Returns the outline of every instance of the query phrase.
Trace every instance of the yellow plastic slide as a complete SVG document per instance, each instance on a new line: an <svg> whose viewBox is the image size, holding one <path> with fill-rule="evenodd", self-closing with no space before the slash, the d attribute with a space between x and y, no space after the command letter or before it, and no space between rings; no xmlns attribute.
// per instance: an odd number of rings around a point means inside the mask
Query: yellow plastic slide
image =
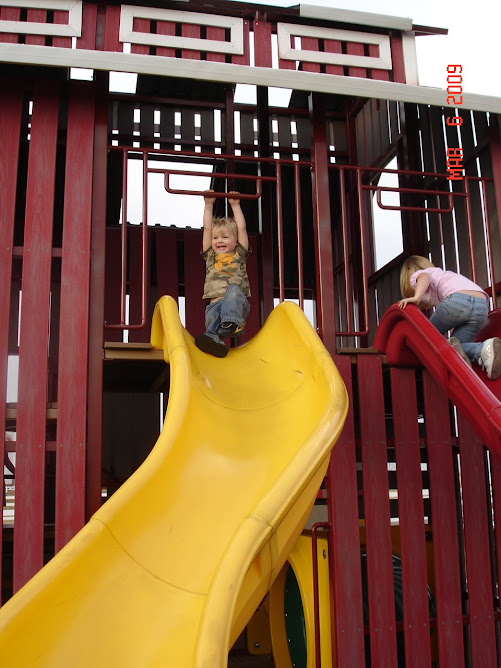
<svg viewBox="0 0 501 668"><path fill-rule="evenodd" d="M277 576L306 521L327 467L330 451L344 423L347 409L347 394L332 359L296 304L284 303L273 311L260 333L246 345L232 350L224 360L200 352L180 322L175 300L164 296L156 306L152 329L152 346L163 349L171 368L170 395L165 423L157 444L145 462L66 547L0 610L0 654L3 666L92 667L220 668L226 666L228 650Z"/></svg>

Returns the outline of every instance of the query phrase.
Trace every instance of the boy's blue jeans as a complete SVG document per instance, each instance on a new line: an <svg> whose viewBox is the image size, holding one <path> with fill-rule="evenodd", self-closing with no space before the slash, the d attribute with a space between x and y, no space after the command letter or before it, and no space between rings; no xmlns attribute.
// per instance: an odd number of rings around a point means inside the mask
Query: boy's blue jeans
<svg viewBox="0 0 501 668"><path fill-rule="evenodd" d="M206 306L205 317L206 334L219 343L223 343L219 335L219 331L221 323L226 322L235 322L239 327L244 328L250 309L250 305L245 295L239 286L230 284L227 289L223 298Z"/></svg>
<svg viewBox="0 0 501 668"><path fill-rule="evenodd" d="M441 334L445 334L449 330L454 329L453 334L461 343L466 355L473 362L478 364L483 342L472 342L486 321L488 312L488 302L485 298L459 293L454 293L439 303L429 321L438 329Z"/></svg>

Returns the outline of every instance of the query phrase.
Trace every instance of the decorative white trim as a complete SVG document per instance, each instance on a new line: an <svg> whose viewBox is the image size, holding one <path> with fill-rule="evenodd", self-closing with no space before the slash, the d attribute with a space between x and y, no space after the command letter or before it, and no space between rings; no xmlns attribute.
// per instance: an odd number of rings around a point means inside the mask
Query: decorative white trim
<svg viewBox="0 0 501 668"><path fill-rule="evenodd" d="M80 37L82 30L82 9L83 5L82 0L0 0L0 7L11 7L31 9L41 9L61 11L69 11L68 24L58 24L0 20L0 32L6 33L23 34L32 34L49 36L68 37Z"/></svg>
<svg viewBox="0 0 501 668"><path fill-rule="evenodd" d="M446 103L447 93L445 89L417 86L355 77L268 68L195 60L91 50L0 43L0 62L4 62L62 67L76 67L100 70L178 77L199 80L229 83L244 83L256 85L387 100L454 108ZM501 98L464 92L462 108L492 113L501 114Z"/></svg>
<svg viewBox="0 0 501 668"><path fill-rule="evenodd" d="M368 68L390 70L392 65L390 41L387 35L312 26L277 23L278 51L279 58L289 60ZM348 54L315 51L292 48L291 43L291 37L310 37L329 40L375 45L379 47L379 57L363 56Z"/></svg>
<svg viewBox="0 0 501 668"><path fill-rule="evenodd" d="M383 15L374 13L332 8L305 4L300 3L299 7L300 11L300 17L332 21L349 23L357 25L366 25L376 27L400 30L405 31L412 30L412 19L408 18Z"/></svg>
<svg viewBox="0 0 501 668"><path fill-rule="evenodd" d="M121 11L119 38L121 42L181 49L189 49L236 55L243 55L244 51L243 32L243 20L239 18L222 16L191 12L123 5ZM224 41L156 34L150 34L134 31L133 26L134 18L140 18L203 26L221 27L230 30L230 42Z"/></svg>
<svg viewBox="0 0 501 668"><path fill-rule="evenodd" d="M405 71L406 83L414 85L419 85L418 68L415 35L413 32L403 33L402 36L403 58Z"/></svg>

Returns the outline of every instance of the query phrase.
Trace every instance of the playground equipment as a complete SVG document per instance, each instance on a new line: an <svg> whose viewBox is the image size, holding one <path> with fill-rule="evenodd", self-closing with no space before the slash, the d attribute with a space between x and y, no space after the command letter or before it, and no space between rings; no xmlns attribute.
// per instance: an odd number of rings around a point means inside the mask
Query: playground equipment
<svg viewBox="0 0 501 668"><path fill-rule="evenodd" d="M157 306L152 325L152 346L164 349L165 360L171 365L171 387L167 416L158 444L137 473L96 513L84 529L0 611L0 653L3 661L17 666L104 665L109 662L124 666L225 667L228 651L276 577L306 521L327 468L331 448L342 428L347 410L346 391L331 358L297 305L288 302L275 309L261 332L245 346L233 350L223 362L200 352L180 323L175 300L164 296ZM25 636L27 627L33 629L28 643Z"/></svg>

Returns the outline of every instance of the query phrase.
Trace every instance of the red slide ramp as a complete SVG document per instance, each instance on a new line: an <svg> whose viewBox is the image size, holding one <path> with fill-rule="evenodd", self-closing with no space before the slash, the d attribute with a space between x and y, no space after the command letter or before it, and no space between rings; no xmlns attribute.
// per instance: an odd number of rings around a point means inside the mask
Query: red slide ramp
<svg viewBox="0 0 501 668"><path fill-rule="evenodd" d="M387 361L391 366L407 367L424 366L470 423L484 443L491 451L501 455L501 378L495 381L489 380L485 372L475 365L473 370L468 367L444 337L435 328L416 306L410 305L401 310L395 303L384 315L377 330L373 346L386 355ZM491 313L487 324L478 336L479 340L501 334L501 324L498 311Z"/></svg>

